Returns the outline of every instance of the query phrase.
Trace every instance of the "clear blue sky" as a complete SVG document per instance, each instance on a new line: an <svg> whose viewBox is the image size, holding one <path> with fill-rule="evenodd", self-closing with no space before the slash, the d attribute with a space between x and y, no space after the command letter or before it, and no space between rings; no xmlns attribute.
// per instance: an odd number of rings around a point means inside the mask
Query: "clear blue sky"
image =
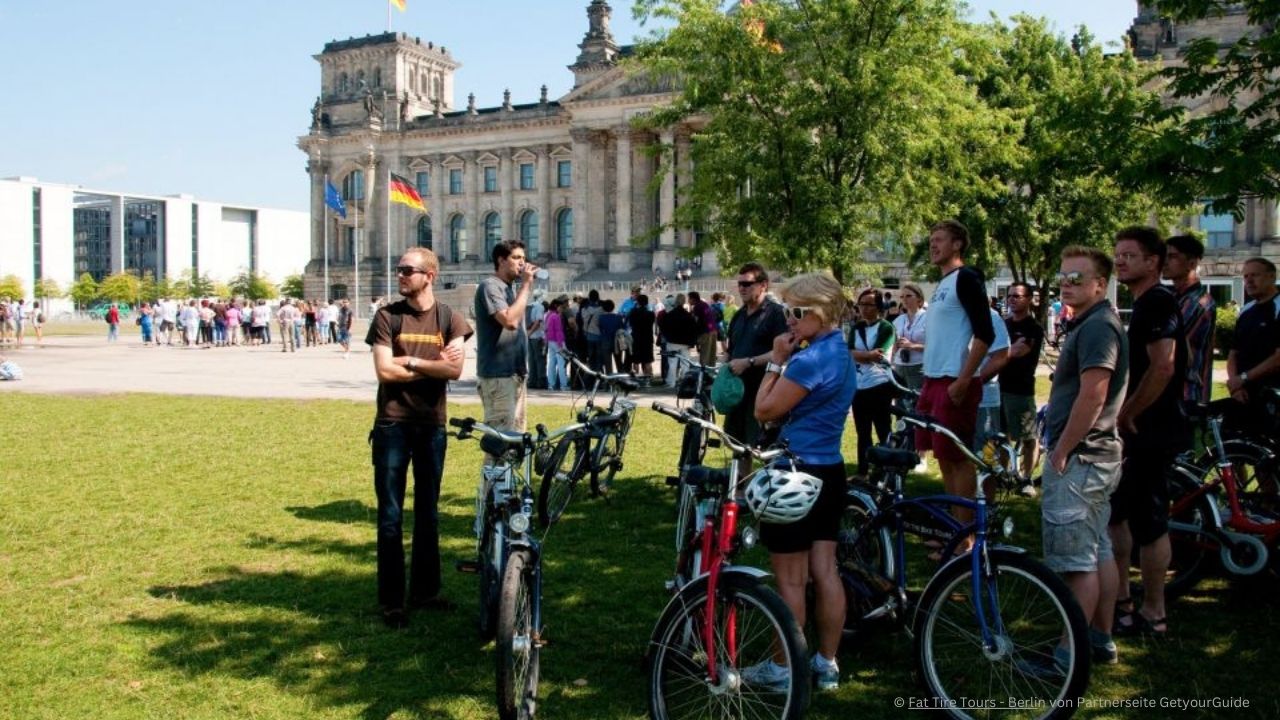
<svg viewBox="0 0 1280 720"><path fill-rule="evenodd" d="M327 41L385 31L387 0L63 0L55 2L5 0L0 3L0 67L6 67L4 111L0 111L0 178L19 175L101 189L160 195L186 192L211 201L306 210L308 189L304 156L295 148L296 137L308 130L310 108L319 88L319 66L312 58ZM510 87L515 103L535 101L544 82L554 98L570 90L572 75L565 67L574 61L586 26L586 0L408 0L407 12L392 11L392 28L447 46L463 66L456 75L456 104L475 91L479 106L500 105L503 88ZM1100 40L1118 42L1136 14L1136 1L1116 0L970 0L973 19L984 19L989 11L1047 16L1063 34L1085 23ZM648 31L632 20L630 0L613 0L613 31L621 45Z"/></svg>

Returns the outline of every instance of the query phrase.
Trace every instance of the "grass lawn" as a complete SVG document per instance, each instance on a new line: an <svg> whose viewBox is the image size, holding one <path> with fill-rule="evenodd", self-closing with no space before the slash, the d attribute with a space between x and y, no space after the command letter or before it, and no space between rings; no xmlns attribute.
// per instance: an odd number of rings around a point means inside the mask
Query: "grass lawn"
<svg viewBox="0 0 1280 720"><path fill-rule="evenodd" d="M372 476L365 437L371 420L370 403L263 401L134 395L86 398L0 393L0 415L9 419L0 483L0 718L442 718L475 720L493 718L493 649L478 642L474 628L477 578L445 570L445 593L461 605L453 614L416 614L407 633L387 631L376 612ZM545 614L551 640L543 655L543 717L561 719L640 718L646 712L641 654L667 596L662 585L672 561L673 493L661 480L673 467L679 427L649 411L641 411L627 454L627 466L610 501L577 500L546 539ZM1209 582L1172 607L1172 640L1122 642L1123 665L1097 670L1088 694L1094 699L1247 697L1250 708L1225 712L1230 717L1280 717L1275 651L1280 642L1274 584ZM900 632L861 640L842 653L843 686L837 694L814 699L811 718L899 717L894 698L921 695L912 677L911 642ZM469 556L478 447L453 441L441 504L445 563ZM1019 542L1039 546L1035 501L1021 501ZM563 423L566 408L531 408L531 422ZM1096 717L1149 717L1151 709L1089 713ZM1196 710L1178 717L1217 717L1218 711ZM478 406L460 406L453 414L478 413Z"/></svg>

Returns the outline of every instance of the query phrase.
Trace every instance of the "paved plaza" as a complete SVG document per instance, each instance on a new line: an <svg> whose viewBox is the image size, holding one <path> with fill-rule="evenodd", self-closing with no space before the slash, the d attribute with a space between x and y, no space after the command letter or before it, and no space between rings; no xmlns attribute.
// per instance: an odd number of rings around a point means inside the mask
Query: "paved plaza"
<svg viewBox="0 0 1280 720"><path fill-rule="evenodd" d="M349 358L344 359L340 346L335 344L282 353L279 345L203 349L172 346L146 347L123 327L119 343L109 344L100 336L58 336L46 338L43 348L30 344L21 349L4 348L0 351L22 366L25 377L21 382L0 382L0 392L56 393L82 395L131 392L286 399L344 399L374 403L377 385L370 351L362 341L353 342ZM451 398L461 402L479 402L475 379L475 338L467 346L467 358L462 378L451 385ZM570 392L530 391L530 401L541 404L572 403ZM641 392L645 400L674 401L674 394L648 389Z"/></svg>

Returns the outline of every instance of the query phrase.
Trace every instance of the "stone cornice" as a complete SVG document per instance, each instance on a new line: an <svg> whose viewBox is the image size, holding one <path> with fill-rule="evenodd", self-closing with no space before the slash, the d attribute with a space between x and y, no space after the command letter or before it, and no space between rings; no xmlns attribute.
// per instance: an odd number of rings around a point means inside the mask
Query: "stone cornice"
<svg viewBox="0 0 1280 720"><path fill-rule="evenodd" d="M669 92L667 93L614 97L606 98L561 101L563 105L570 110L577 108L600 107L614 105L622 107L637 105L653 106L676 97L676 93Z"/></svg>

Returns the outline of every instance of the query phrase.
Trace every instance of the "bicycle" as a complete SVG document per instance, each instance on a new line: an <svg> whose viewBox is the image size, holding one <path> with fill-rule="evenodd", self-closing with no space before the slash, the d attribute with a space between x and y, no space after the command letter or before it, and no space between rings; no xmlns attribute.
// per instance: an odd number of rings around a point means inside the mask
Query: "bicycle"
<svg viewBox="0 0 1280 720"><path fill-rule="evenodd" d="M470 418L450 418L458 439L468 439L478 432L481 449L496 459L495 464L483 466L476 498L475 532L477 539L477 560L458 563L458 570L480 575L479 631L482 639L495 639L497 703L501 720L529 720L535 716L540 665L540 651L543 646L541 544L530 532L534 500L530 480L537 444L528 433L502 431Z"/></svg>
<svg viewBox="0 0 1280 720"><path fill-rule="evenodd" d="M693 415L715 425L715 410L711 397L711 389L719 367L704 365L691 359L686 353L665 352L661 354L677 364L677 381L676 394L677 400L690 400L688 411ZM682 437L679 466L695 465L703 461L709 436L703 429L694 425L686 425Z"/></svg>
<svg viewBox="0 0 1280 720"><path fill-rule="evenodd" d="M739 484L738 460L751 456L766 463L790 459L785 447L761 452L738 442L720 428L688 412L654 402L653 410L687 425L692 424L718 437L734 456L725 470L691 465L680 481L695 494L699 527L676 562L688 569L653 630L646 658L650 718L658 719L694 717L800 718L808 703L810 688L809 660L803 633L782 598L765 583L766 571L731 563L737 551L754 546L757 536L753 527L739 527L740 507L734 496ZM752 474L745 483L748 505L757 511L757 517L769 518L772 497L755 491L784 471L766 467ZM769 683L758 680L752 671L770 661L789 668L785 679ZM812 494L802 512L806 512L818 495L811 483Z"/></svg>
<svg viewBox="0 0 1280 720"><path fill-rule="evenodd" d="M1025 708L1027 717L1046 718L1067 717L1074 713L1074 700L1083 696L1089 677L1091 657L1085 617L1070 590L1057 575L1019 548L991 543L992 517L984 489L986 479L1005 470L986 462L945 427L930 418L907 413L901 416L900 429L912 426L931 431L953 443L979 471L975 499L941 494L907 499L902 488L905 477L920 461L914 451L877 446L870 449L868 461L882 473L886 498L852 487L837 556L848 600L848 631L868 632L881 622L908 628L914 640L917 671L926 688L951 717L1021 717L1016 710ZM907 591L906 534L942 541L944 561L919 595ZM973 521L957 521L951 510L963 507L973 515ZM957 557L956 550L972 538L973 548ZM1005 536L1013 531L1008 518L1000 526Z"/></svg>
<svg viewBox="0 0 1280 720"><path fill-rule="evenodd" d="M1175 462L1169 475L1170 487L1169 536L1171 548L1171 562L1165 588L1166 597L1176 596L1192 589L1209 569L1210 562L1215 551L1223 568L1233 576L1254 576L1266 567L1280 538L1280 516L1247 499L1237 476L1238 458L1227 447L1222 434L1222 414L1233 400L1217 400L1196 410L1206 422L1210 445L1205 454L1214 462L1206 470L1183 454ZM1226 495L1225 506L1221 505L1219 496Z"/></svg>
<svg viewBox="0 0 1280 720"><path fill-rule="evenodd" d="M577 484L589 470L592 497L606 496L616 475L622 468L627 437L633 424L636 405L626 396L640 387L635 379L625 374L603 374L592 370L575 355L566 350L560 354L579 369L579 377L590 378L591 382L584 408L576 413L577 424L557 432L558 441L549 454L539 462L542 481L538 497L538 515L540 524L544 528L559 519L567 505ZM604 407L597 406L596 397L601 385L607 385L612 393L608 405ZM550 440L544 427L538 426L541 440Z"/></svg>

